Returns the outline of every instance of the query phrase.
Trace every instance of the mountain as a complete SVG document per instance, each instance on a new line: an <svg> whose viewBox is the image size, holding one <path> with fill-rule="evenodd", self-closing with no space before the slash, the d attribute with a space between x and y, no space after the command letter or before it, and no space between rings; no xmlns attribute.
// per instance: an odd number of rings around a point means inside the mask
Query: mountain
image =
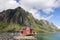
<svg viewBox="0 0 60 40"><path fill-rule="evenodd" d="M41 20L37 22L40 26L41 27L43 28L41 29L47 30L53 32L54 32L58 29L57 28L53 23L50 23L46 20Z"/></svg>
<svg viewBox="0 0 60 40"><path fill-rule="evenodd" d="M53 23L50 23L46 20L38 20L33 17L32 14L26 11L22 8L20 7L16 7L18 8L5 10L1 12L0 13L0 31L3 32L13 32L18 31L23 27L28 26L32 26L30 27L35 28L33 29L37 32L55 32L57 28Z"/></svg>

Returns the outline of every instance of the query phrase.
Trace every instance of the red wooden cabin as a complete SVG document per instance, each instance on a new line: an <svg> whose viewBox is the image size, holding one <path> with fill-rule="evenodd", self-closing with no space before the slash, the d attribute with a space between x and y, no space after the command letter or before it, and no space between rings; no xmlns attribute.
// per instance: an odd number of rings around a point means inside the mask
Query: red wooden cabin
<svg viewBox="0 0 60 40"><path fill-rule="evenodd" d="M27 28L23 28L20 33L24 35L34 35L35 34L34 29L33 29L29 27L25 27Z"/></svg>

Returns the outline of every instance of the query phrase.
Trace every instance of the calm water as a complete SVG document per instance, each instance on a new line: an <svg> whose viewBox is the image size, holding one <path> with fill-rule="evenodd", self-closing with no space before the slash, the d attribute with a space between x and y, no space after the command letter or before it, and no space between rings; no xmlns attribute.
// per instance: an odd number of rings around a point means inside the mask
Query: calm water
<svg viewBox="0 0 60 40"><path fill-rule="evenodd" d="M38 34L35 36L39 39L37 40L60 40L60 33L52 33L50 34Z"/></svg>

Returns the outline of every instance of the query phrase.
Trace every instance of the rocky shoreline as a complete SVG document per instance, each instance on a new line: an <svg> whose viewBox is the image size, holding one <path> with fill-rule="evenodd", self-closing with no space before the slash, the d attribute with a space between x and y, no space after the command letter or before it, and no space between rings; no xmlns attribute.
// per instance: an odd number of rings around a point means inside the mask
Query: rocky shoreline
<svg viewBox="0 0 60 40"><path fill-rule="evenodd" d="M0 33L0 40L38 40L33 36L20 36L20 34L18 33Z"/></svg>
<svg viewBox="0 0 60 40"><path fill-rule="evenodd" d="M14 36L10 33L0 33L0 40L16 40L12 37Z"/></svg>

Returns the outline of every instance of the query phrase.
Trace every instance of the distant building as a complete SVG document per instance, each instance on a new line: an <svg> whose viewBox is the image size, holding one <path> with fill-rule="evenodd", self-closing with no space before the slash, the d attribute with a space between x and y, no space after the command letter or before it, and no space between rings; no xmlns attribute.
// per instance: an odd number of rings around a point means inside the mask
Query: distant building
<svg viewBox="0 0 60 40"><path fill-rule="evenodd" d="M20 32L22 34L27 36L30 35L30 36L35 34L35 32L33 28L29 27L27 27L23 28Z"/></svg>

